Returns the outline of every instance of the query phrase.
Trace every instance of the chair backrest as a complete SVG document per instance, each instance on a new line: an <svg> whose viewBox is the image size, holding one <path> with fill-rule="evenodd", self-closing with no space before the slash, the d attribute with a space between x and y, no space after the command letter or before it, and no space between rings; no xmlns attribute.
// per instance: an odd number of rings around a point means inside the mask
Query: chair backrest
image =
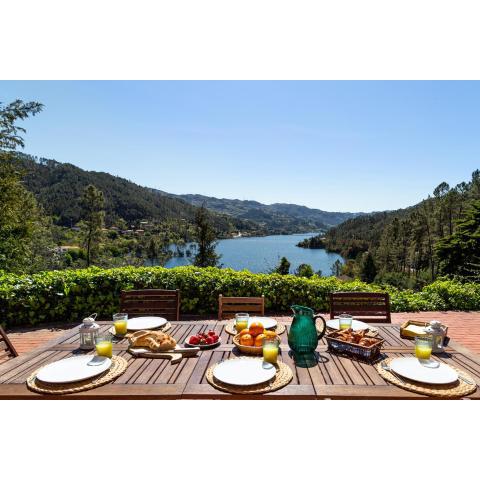
<svg viewBox="0 0 480 480"><path fill-rule="evenodd" d="M330 319L338 315L344 313L349 314L355 317L363 317L359 320L365 320L371 322L386 322L391 323L390 304L388 293L356 292L338 292L330 294Z"/></svg>
<svg viewBox="0 0 480 480"><path fill-rule="evenodd" d="M260 316L264 316L264 296L258 297L224 297L221 293L219 296L219 305L218 316L219 320L226 318L232 318L237 313L244 313L255 314Z"/></svg>
<svg viewBox="0 0 480 480"><path fill-rule="evenodd" d="M6 333L0 325L0 365L10 359L18 356L18 353L9 339Z"/></svg>
<svg viewBox="0 0 480 480"><path fill-rule="evenodd" d="M180 316L180 290L147 289L145 290L130 290L121 292L120 307L121 313L128 313L129 317L148 316L160 316L165 318L170 321L178 321Z"/></svg>

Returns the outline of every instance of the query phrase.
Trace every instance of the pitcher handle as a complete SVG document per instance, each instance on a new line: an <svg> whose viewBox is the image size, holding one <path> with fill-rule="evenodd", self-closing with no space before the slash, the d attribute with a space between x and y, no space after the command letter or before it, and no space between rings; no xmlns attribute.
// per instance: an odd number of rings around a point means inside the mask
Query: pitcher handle
<svg viewBox="0 0 480 480"><path fill-rule="evenodd" d="M317 320L319 317L322 321L323 325L323 327L320 333L318 333L318 328L317 331L317 335L319 340L323 337L326 331L327 326L326 321L322 315L318 314L315 314L313 318L315 322L315 326L317 324Z"/></svg>

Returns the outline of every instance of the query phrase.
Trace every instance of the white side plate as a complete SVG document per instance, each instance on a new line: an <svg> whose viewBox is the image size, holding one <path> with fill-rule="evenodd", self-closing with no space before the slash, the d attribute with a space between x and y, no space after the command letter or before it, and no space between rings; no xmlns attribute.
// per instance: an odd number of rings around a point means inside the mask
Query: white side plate
<svg viewBox="0 0 480 480"><path fill-rule="evenodd" d="M370 327L369 326L369 325L361 321L356 320L352 320L352 327L353 331L363 330ZM326 320L327 327L334 329L339 329L339 320L337 319Z"/></svg>
<svg viewBox="0 0 480 480"><path fill-rule="evenodd" d="M458 375L455 370L441 362L438 368L430 368L423 366L419 360L415 357L406 357L404 358L396 358L391 361L390 366L394 372L408 379L423 383L434 384L447 384L452 383L458 380Z"/></svg>
<svg viewBox="0 0 480 480"><path fill-rule="evenodd" d="M261 322L265 329L271 329L277 326L277 322L275 319L268 317L249 317L248 327L250 327L251 323L256 322Z"/></svg>
<svg viewBox="0 0 480 480"><path fill-rule="evenodd" d="M159 328L167 323L166 319L162 317L135 317L137 318L127 319L127 329L131 331L144 330Z"/></svg>
<svg viewBox="0 0 480 480"><path fill-rule="evenodd" d="M274 365L263 361L263 359L249 358L241 358L239 359L230 359L218 364L214 369L213 374L216 379L224 383L239 386L255 385L266 382L275 377L276 373L276 369Z"/></svg>
<svg viewBox="0 0 480 480"><path fill-rule="evenodd" d="M63 359L45 366L37 373L37 379L47 383L70 383L85 380L96 376L108 370L111 365L111 359L107 358L105 362L100 365L94 366L89 366L86 364L94 358L94 355L78 355L64 359Z"/></svg>

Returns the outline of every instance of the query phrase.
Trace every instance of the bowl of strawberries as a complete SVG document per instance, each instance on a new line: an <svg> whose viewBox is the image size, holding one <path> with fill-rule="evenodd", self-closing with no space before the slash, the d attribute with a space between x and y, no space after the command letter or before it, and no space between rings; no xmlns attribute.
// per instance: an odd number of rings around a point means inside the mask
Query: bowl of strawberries
<svg viewBox="0 0 480 480"><path fill-rule="evenodd" d="M213 330L210 330L207 332L198 333L189 337L185 344L191 347L198 347L201 349L208 349L217 347L221 343L219 335Z"/></svg>

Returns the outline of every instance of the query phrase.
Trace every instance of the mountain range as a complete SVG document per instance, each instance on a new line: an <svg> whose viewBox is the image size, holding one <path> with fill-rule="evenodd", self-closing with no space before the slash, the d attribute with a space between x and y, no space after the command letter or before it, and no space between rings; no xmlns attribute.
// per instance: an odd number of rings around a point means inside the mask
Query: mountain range
<svg viewBox="0 0 480 480"><path fill-rule="evenodd" d="M357 217L360 213L328 212L299 205L278 203L267 205L254 201L222 199L192 194L178 195L138 185L126 179L103 172L87 171L68 163L61 163L54 160L19 154L19 158L26 173L24 181L27 188L32 191L47 213L53 217L56 224L63 226L74 226L81 218L80 198L86 185L92 184L102 191L105 199L106 221L107 225L113 225L123 220L129 224L142 220L157 221L182 218L189 222L193 221L197 208L202 205L209 209L216 228L223 237L238 231L248 235L283 234L316 231L324 231L350 218Z"/></svg>

